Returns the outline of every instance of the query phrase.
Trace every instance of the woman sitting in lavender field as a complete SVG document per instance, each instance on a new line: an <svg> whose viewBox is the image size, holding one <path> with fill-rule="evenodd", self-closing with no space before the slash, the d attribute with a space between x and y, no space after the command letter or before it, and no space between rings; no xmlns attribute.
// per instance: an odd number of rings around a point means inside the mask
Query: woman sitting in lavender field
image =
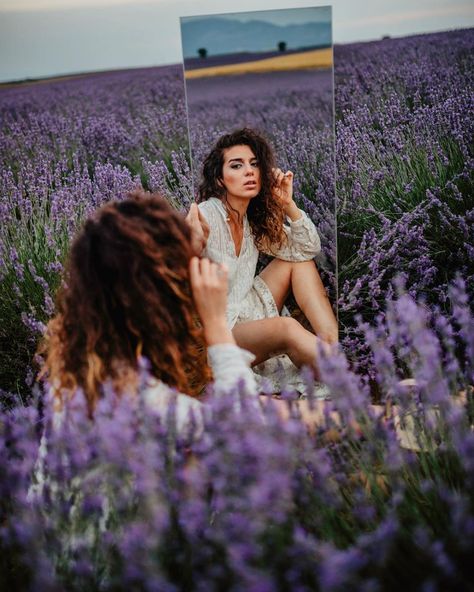
<svg viewBox="0 0 474 592"><path fill-rule="evenodd" d="M254 371L270 379L276 392L281 390L281 374L287 384L301 390L303 386L297 369L303 365L314 365L318 339L331 344L337 341L337 323L313 259L320 251L320 239L313 223L304 212L297 207L293 199L293 173L289 171L285 173L274 166L275 159L271 148L265 139L253 130L246 128L221 137L204 162L203 177L198 197L201 220L196 213L196 205L192 206L190 216L196 235L201 234L203 253L213 261L225 263L229 270L229 297L227 320L238 345L250 351L256 356ZM310 323L315 334L307 330L296 320L287 315L284 305L291 289L298 305ZM259 251L275 257L255 278ZM207 223L202 224L202 213Z"/></svg>
<svg viewBox="0 0 474 592"><path fill-rule="evenodd" d="M92 416L105 383L109 383L117 394L137 391L140 379L140 357L147 358L151 376L143 389L145 400L160 412L166 413L174 389L181 391L176 400L176 413L178 429L186 428L191 408L198 417L202 406L197 398L210 377L210 370L206 360L206 348L217 392L228 390L240 379L244 379L248 394L256 398L254 377L249 367L254 355L239 348L226 324L227 284L227 270L224 266L196 257L191 228L182 216L172 209L164 199L138 191L127 200L107 203L88 219L72 245L65 284L58 297L58 314L49 322L45 345L46 360L43 371L53 388L53 393L59 402L81 390L86 398L89 415ZM196 323L199 315L202 325Z"/></svg>

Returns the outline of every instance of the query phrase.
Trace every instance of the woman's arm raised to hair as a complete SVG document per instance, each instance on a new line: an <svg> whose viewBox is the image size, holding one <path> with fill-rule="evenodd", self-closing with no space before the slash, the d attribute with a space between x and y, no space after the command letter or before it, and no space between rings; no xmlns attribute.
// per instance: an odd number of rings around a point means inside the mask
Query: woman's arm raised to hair
<svg viewBox="0 0 474 592"><path fill-rule="evenodd" d="M254 376L249 366L254 356L238 347L230 330L227 325L225 314L227 298L227 271L225 267L213 263L207 259L193 257L190 262L190 279L194 300L203 325L208 351L209 363L213 371L215 392L219 394L229 392L240 380L244 381L246 394L251 395L257 400L257 392ZM202 411L202 403L184 394L173 392L166 384L156 381L144 393L145 399L151 407L165 418L170 402L176 396L176 419L178 431L183 434L191 427L189 412L193 412L197 430L194 435L201 434L204 426ZM236 404L236 411L241 407Z"/></svg>
<svg viewBox="0 0 474 592"><path fill-rule="evenodd" d="M225 343L236 344L231 331L227 326L226 317L227 295L227 279L228 271L226 266L217 264L206 258L193 257L190 262L190 278L192 291L195 304L203 325L206 342L208 346Z"/></svg>
<svg viewBox="0 0 474 592"><path fill-rule="evenodd" d="M199 256L204 250L206 246L210 231L210 229L206 219L198 207L196 203L192 203L189 211L185 219L191 229L192 237L192 243L194 251Z"/></svg>
<svg viewBox="0 0 474 592"><path fill-rule="evenodd" d="M257 390L254 375L249 366L254 358L253 354L238 347L226 320L227 290L227 268L223 265L219 265L208 260L195 257L190 261L190 276L194 300L203 325L204 333L208 349L208 357L214 376L214 389L218 392L225 392L236 386L241 379L245 386L245 390L248 395L256 395Z"/></svg>
<svg viewBox="0 0 474 592"><path fill-rule="evenodd" d="M294 262L312 260L321 250L321 242L314 223L310 220L306 213L299 209L293 199L293 174L290 170L285 173L280 169L273 169L273 173L275 178L275 187L273 193L274 198L279 204L287 217L287 222L284 226L284 231L287 238L280 247L273 245L263 246L262 251L267 254L286 261L290 261Z"/></svg>
<svg viewBox="0 0 474 592"><path fill-rule="evenodd" d="M286 261L295 262L308 261L312 259L321 252L321 243L319 235L314 224L303 210L299 210L302 215L297 221L290 221L283 226L286 237L285 241L280 247L277 245L264 246L260 249L266 254Z"/></svg>

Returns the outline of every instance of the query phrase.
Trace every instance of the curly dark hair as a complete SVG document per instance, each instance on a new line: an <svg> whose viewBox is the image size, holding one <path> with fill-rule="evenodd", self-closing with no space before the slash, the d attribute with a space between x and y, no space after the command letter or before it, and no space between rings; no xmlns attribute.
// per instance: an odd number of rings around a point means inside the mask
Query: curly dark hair
<svg viewBox="0 0 474 592"><path fill-rule="evenodd" d="M283 228L285 217L284 211L273 197L274 179L272 169L275 165L275 159L271 146L263 136L251 128L243 128L221 137L203 162L202 181L199 186L197 202L202 202L214 196L225 200L226 190L221 184L225 150L237 145L244 145L250 148L258 161L261 181L261 189L258 195L250 201L247 211L247 216L257 248L268 247L272 245L281 246L286 237Z"/></svg>
<svg viewBox="0 0 474 592"><path fill-rule="evenodd" d="M43 370L60 400L68 391L71 395L80 387L84 392L91 417L104 381L110 379L118 393L138 387L138 357L143 356L149 360L151 374L169 385L189 394L197 395L211 374L205 359L204 340L191 292L189 277L189 262L194 254L191 244L191 231L183 216L177 212L161 197L137 190L126 200L108 203L95 212L85 223L71 247L64 284L57 297L57 315L50 321L42 349L47 356Z"/></svg>

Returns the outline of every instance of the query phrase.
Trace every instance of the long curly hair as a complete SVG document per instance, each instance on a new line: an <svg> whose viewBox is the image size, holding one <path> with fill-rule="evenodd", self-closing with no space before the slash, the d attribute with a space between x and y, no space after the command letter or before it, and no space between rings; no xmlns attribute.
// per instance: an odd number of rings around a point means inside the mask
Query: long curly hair
<svg viewBox="0 0 474 592"><path fill-rule="evenodd" d="M45 339L41 348L46 357L42 373L46 375L61 402L66 393L72 394L79 388L84 391L90 416L92 416L104 381L110 380L117 393L138 388L139 357L143 356L149 361L151 375L171 386L191 395L197 395L211 375L205 357L204 340L191 292L189 277L189 262L194 254L191 244L191 231L185 220L161 197L137 190L126 200L108 203L95 212L85 223L71 247L64 284L57 297L57 314L49 323Z"/></svg>
<svg viewBox="0 0 474 592"><path fill-rule="evenodd" d="M206 158L203 165L202 180L198 189L198 203L213 197L217 197L225 202L226 188L221 184L223 175L224 155L225 150L237 145L244 145L249 147L255 155L259 165L261 184L261 189L257 196L250 200L247 212L247 217L257 248L267 247L267 249L272 245L281 246L286 237L283 228L285 217L283 210L273 196L273 191L275 184L272 169L275 165L275 158L271 147L265 138L253 129L243 128L221 137Z"/></svg>

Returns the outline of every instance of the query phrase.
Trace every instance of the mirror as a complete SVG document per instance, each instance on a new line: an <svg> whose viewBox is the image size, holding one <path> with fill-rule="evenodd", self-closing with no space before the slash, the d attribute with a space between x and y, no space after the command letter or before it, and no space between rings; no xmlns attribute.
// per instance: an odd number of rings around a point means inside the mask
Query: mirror
<svg viewBox="0 0 474 592"><path fill-rule="evenodd" d="M315 224L321 241L321 251L316 258L317 266L334 312L337 299L333 87L333 66L331 6L309 8L297 8L239 13L180 17L193 189L196 196L201 179L204 160L220 137L243 127L255 129L266 137L274 150L277 166L285 172L294 172L294 197L297 204Z"/></svg>

